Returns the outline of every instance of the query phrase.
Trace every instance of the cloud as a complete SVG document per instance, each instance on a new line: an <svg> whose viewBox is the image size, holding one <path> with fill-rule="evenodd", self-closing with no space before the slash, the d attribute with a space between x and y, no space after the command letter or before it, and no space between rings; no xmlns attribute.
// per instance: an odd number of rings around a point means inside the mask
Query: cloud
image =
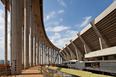
<svg viewBox="0 0 116 77"><path fill-rule="evenodd" d="M58 13L64 13L64 10L59 10Z"/></svg>
<svg viewBox="0 0 116 77"><path fill-rule="evenodd" d="M0 59L4 59L4 54L3 56L4 52L4 10L0 9ZM9 26L10 20L10 13L8 11L8 26L7 31L8 29L7 37L8 35L8 40L7 40L8 42L7 46L8 44L7 48L8 46L8 59L10 59L9 56L10 58L9 53L10 55L9 51L10 53L10 24Z"/></svg>
<svg viewBox="0 0 116 77"><path fill-rule="evenodd" d="M60 48L61 48L66 44L68 43L70 39L74 37L78 32L78 31L71 30L67 30L67 31L60 33L55 33L52 37L51 35L50 39L54 45L55 45Z"/></svg>
<svg viewBox="0 0 116 77"><path fill-rule="evenodd" d="M57 26L53 28L51 27L46 28L46 31L54 32L58 32L69 29L71 27L67 27L62 25L61 26Z"/></svg>
<svg viewBox="0 0 116 77"><path fill-rule="evenodd" d="M4 59L4 54L3 56L4 52L4 12L1 8L0 10L0 59Z"/></svg>
<svg viewBox="0 0 116 77"><path fill-rule="evenodd" d="M45 21L50 19L51 18L55 17L56 12L54 11L50 12L45 18Z"/></svg>
<svg viewBox="0 0 116 77"><path fill-rule="evenodd" d="M77 36L78 31L73 30L70 30L66 31L66 37L69 37L70 39L74 37L76 34Z"/></svg>
<svg viewBox="0 0 116 77"><path fill-rule="evenodd" d="M60 22L64 21L63 20L63 18L60 18Z"/></svg>
<svg viewBox="0 0 116 77"><path fill-rule="evenodd" d="M87 25L92 17L93 16L89 16L82 18L85 20L83 21L82 22L81 24L76 24L76 26L83 27Z"/></svg>
<svg viewBox="0 0 116 77"><path fill-rule="evenodd" d="M66 44L67 44L70 38L63 38L59 39L53 42L57 47L61 48Z"/></svg>
<svg viewBox="0 0 116 77"><path fill-rule="evenodd" d="M59 21L54 21L46 23L47 27L48 26L55 25L53 26L59 25Z"/></svg>
<svg viewBox="0 0 116 77"><path fill-rule="evenodd" d="M0 34L1 32L0 36L3 34L4 30L4 11L0 9Z"/></svg>
<svg viewBox="0 0 116 77"><path fill-rule="evenodd" d="M60 4L61 5L65 7L66 7L65 1L64 3L63 0L57 0Z"/></svg>
<svg viewBox="0 0 116 77"><path fill-rule="evenodd" d="M52 43L53 42L58 39L62 37L61 36L59 33L55 33L51 38Z"/></svg>

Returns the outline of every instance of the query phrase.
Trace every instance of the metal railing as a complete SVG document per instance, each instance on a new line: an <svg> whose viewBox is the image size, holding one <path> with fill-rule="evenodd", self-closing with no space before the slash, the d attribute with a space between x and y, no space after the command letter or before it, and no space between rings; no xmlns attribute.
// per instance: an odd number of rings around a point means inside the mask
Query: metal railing
<svg viewBox="0 0 116 77"><path fill-rule="evenodd" d="M9 65L0 65L0 77L2 76L6 76L11 75L11 70Z"/></svg>

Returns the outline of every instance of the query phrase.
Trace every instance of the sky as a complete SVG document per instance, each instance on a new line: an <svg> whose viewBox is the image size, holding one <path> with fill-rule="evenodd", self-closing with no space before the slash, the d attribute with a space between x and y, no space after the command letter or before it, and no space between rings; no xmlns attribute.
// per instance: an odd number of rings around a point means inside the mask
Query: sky
<svg viewBox="0 0 116 77"><path fill-rule="evenodd" d="M90 22L103 12L103 11L115 1L116 1L116 0L43 0L43 6L44 24L46 32L49 38L52 42L55 45L60 48L64 47L69 41L71 39L79 32L86 27L89 23ZM4 59L4 7L2 3L0 1L0 59ZM9 27L10 21L10 16L8 12L8 59L10 59L10 54L9 56L10 48L10 25Z"/></svg>
<svg viewBox="0 0 116 77"><path fill-rule="evenodd" d="M64 47L66 43L68 43L70 39L74 37L79 32L84 28L86 27L89 22L90 22L103 12L106 8L112 4L115 0L43 0L44 6L44 23L46 32L49 38L53 43L54 44L58 47L60 48Z"/></svg>

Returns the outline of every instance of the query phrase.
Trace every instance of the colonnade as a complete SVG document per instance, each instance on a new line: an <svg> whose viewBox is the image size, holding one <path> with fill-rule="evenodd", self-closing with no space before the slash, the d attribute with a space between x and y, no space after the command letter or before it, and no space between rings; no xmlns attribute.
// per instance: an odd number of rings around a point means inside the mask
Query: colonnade
<svg viewBox="0 0 116 77"><path fill-rule="evenodd" d="M7 14L8 10L10 11L10 63L12 71L12 74L21 74L21 70L24 69L28 69L30 67L42 64L52 64L57 63L57 64L62 62L62 58L59 53L59 49L56 49L50 42L48 38L45 38L45 35L42 29L41 24L36 23L39 22L36 17L38 17L34 13L35 10L33 6L33 0L24 0L24 2L21 0L4 0L5 8L5 62L3 63L7 64L7 45L7 26ZM9 4L9 9L8 8L8 4ZM24 8L23 6L23 2L24 4ZM6 2L10 2L8 3Z"/></svg>

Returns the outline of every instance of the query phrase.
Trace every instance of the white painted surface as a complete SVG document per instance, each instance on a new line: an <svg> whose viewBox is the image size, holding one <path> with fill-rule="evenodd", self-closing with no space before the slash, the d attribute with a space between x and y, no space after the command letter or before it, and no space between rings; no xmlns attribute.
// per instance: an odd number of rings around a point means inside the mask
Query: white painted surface
<svg viewBox="0 0 116 77"><path fill-rule="evenodd" d="M87 54L85 54L85 58L87 58L98 57L102 56L115 55L116 53L116 46L114 47L112 47L101 50L91 52Z"/></svg>

